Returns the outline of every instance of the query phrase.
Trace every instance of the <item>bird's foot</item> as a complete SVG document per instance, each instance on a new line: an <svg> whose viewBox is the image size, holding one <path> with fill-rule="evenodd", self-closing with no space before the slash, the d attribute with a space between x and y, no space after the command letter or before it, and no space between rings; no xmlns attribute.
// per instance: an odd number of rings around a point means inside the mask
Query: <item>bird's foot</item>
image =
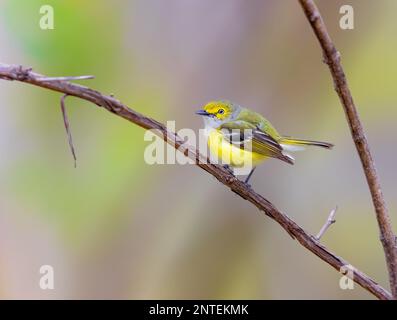
<svg viewBox="0 0 397 320"><path fill-rule="evenodd" d="M247 187L250 188L251 188L251 185L248 183L252 175L256 168L257 167L253 167L250 172L246 178L244 182Z"/></svg>
<svg viewBox="0 0 397 320"><path fill-rule="evenodd" d="M233 170L229 165L225 164L224 166L223 164L223 168L227 170L228 172L234 176L234 171Z"/></svg>
<svg viewBox="0 0 397 320"><path fill-rule="evenodd" d="M251 184L247 181L247 178L244 182L245 186L249 189L253 189L252 188Z"/></svg>

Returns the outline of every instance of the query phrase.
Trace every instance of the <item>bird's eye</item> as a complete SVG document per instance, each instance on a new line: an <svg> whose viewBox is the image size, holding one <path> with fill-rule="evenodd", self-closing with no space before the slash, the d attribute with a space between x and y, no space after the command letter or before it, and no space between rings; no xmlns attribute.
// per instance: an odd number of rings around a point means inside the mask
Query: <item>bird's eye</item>
<svg viewBox="0 0 397 320"><path fill-rule="evenodd" d="M223 109L219 109L218 113L220 114L224 114L225 110Z"/></svg>

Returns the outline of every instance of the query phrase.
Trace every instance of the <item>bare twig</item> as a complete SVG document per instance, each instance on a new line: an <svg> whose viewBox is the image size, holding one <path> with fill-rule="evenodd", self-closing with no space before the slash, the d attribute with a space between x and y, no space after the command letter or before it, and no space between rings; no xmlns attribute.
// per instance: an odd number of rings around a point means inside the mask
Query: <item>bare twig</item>
<svg viewBox="0 0 397 320"><path fill-rule="evenodd" d="M84 76L79 76L61 77L43 77L37 80L42 81L48 82L51 81L68 81L79 80L94 79L94 76L90 75L82 75Z"/></svg>
<svg viewBox="0 0 397 320"><path fill-rule="evenodd" d="M349 88L345 74L340 61L340 55L332 41L319 11L313 0L299 0L300 3L322 48L323 52L324 60L328 65L334 82L334 86L342 104L351 132L356 148L360 157L370 191L375 211L380 233L380 239L384 249L389 276L389 280L393 296L397 299L397 252L396 237L393 231L391 221L381 188L380 182L365 133Z"/></svg>
<svg viewBox="0 0 397 320"><path fill-rule="evenodd" d="M64 124L68 138L68 141L69 145L74 161L74 166L76 169L77 165L77 159L74 146L68 118L65 105L65 100L68 95L69 94L66 94L62 96L60 101Z"/></svg>
<svg viewBox="0 0 397 320"><path fill-rule="evenodd" d="M325 233L331 225L335 223L336 222L335 217L337 209L337 207L335 207L330 213L327 219L327 220L320 230L316 237L317 240L320 240Z"/></svg>
<svg viewBox="0 0 397 320"><path fill-rule="evenodd" d="M308 250L337 270L340 271L342 267L350 264L347 261L336 255L330 251L324 246L317 241L315 237L307 233L296 223L285 214L280 211L271 203L244 183L235 177L222 166L215 164L209 163L208 159L201 154L195 149L188 145L178 136L175 133L168 131L164 125L154 120L131 109L119 101L112 97L104 95L97 91L80 85L62 81L54 82L44 82L37 79L43 76L18 66L2 64L0 62L0 79L11 80L15 80L27 83L80 98L91 102L106 109L111 112L145 129L153 129L168 143L177 149L184 152L184 154L194 161L196 165L212 175L219 181L241 197L252 203L261 211L274 220L290 235ZM354 276L354 281L379 299L391 299L390 293L365 274L357 269L355 269Z"/></svg>

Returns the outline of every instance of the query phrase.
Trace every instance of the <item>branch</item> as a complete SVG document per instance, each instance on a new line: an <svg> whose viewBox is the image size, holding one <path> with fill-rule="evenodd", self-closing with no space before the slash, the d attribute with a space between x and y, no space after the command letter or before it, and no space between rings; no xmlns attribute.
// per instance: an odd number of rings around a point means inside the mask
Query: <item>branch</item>
<svg viewBox="0 0 397 320"><path fill-rule="evenodd" d="M104 95L98 91L76 84L64 81L52 81L48 82L40 80L41 75L33 72L29 69L25 69L20 66L0 64L0 79L10 80L14 80L45 88L89 101L145 129L153 129L168 143L183 153L195 162L195 164L213 176L219 181L241 197L255 205L258 209L277 222L291 237L295 239L304 247L340 272L342 266L350 265L347 261L336 255L330 251L316 240L315 237L306 232L285 214L279 211L275 206L244 183L235 177L226 169L219 165L209 163L207 158L202 155L196 150L189 146L179 137L175 133L168 131L164 125L131 109L113 97ZM355 268L354 275L354 281L379 299L391 299L391 295L383 288L368 276L362 272Z"/></svg>
<svg viewBox="0 0 397 320"><path fill-rule="evenodd" d="M375 211L380 233L380 239L382 243L385 255L389 276L390 287L394 298L397 298L397 248L396 237L393 231L391 221L382 191L379 178L376 169L374 161L372 157L367 139L348 85L346 77L340 61L340 55L332 41L319 11L312 0L299 0L306 16L322 48L325 62L329 68L334 82L334 86L342 104L358 154L359 154L364 171L370 191Z"/></svg>
<svg viewBox="0 0 397 320"><path fill-rule="evenodd" d="M49 82L50 81L64 81L81 80L92 79L95 77L91 75L82 75L84 76L80 76L62 77L45 77L38 79L41 81Z"/></svg>
<svg viewBox="0 0 397 320"><path fill-rule="evenodd" d="M337 207L335 207L330 213L327 219L327 220L323 226L320 230L316 237L317 240L320 240L325 233L328 229L330 226L336 222L335 217L337 209Z"/></svg>
<svg viewBox="0 0 397 320"><path fill-rule="evenodd" d="M74 166L76 169L77 165L77 159L75 150L73 142L72 135L70 129L70 125L67 114L65 104L65 100L68 95L66 94L62 96L60 101L62 114L64 122L65 129L68 137L68 141L70 149L71 152L74 160Z"/></svg>

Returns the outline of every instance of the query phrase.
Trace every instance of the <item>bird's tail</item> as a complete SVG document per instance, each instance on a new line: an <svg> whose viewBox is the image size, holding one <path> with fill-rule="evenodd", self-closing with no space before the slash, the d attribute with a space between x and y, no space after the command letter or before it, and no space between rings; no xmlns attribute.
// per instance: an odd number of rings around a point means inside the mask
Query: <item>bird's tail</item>
<svg viewBox="0 0 397 320"><path fill-rule="evenodd" d="M279 142L286 151L296 151L303 150L305 146L315 146L322 147L327 149L331 149L333 146L333 144L325 142L309 140L298 139L290 137L281 137L281 138Z"/></svg>

